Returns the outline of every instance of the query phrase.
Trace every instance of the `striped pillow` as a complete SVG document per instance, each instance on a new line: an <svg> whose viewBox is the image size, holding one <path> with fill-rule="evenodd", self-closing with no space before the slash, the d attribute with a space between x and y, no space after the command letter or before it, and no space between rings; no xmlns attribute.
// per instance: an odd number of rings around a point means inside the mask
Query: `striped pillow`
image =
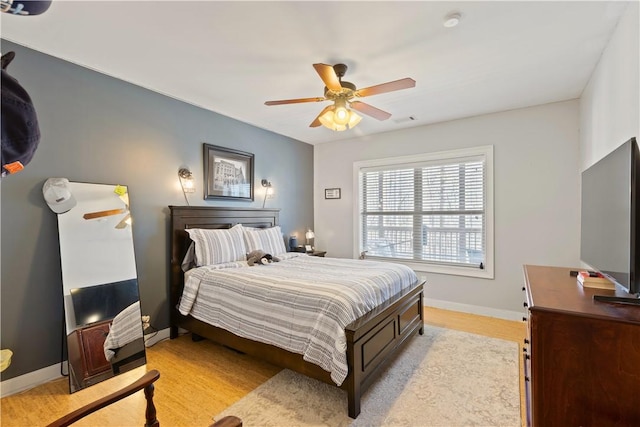
<svg viewBox="0 0 640 427"><path fill-rule="evenodd" d="M243 228L244 239L247 252L250 252L254 250L262 250L267 253L273 255L279 255L287 252L280 226L277 226L263 229L251 228Z"/></svg>
<svg viewBox="0 0 640 427"><path fill-rule="evenodd" d="M185 229L195 244L196 266L212 265L229 262L246 260L246 252L243 238L241 225L237 225L229 229Z"/></svg>

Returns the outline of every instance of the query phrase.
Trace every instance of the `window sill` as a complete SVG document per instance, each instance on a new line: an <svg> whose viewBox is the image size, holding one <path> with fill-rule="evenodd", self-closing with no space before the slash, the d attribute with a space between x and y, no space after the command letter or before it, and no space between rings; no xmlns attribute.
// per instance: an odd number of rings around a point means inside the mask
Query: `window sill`
<svg viewBox="0 0 640 427"><path fill-rule="evenodd" d="M481 269L477 268L459 267L435 265L429 265L421 263L417 263L405 260L397 259L385 258L367 257L366 260L389 262L406 265L412 269L417 273L434 273L439 274L461 276L479 278L493 280L494 278L493 270L490 268Z"/></svg>

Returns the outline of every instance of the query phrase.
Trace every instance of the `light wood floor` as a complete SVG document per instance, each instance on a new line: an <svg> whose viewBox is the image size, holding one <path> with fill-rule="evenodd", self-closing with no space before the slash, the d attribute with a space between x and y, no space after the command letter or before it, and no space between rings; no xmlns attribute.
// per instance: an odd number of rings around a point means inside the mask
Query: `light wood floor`
<svg viewBox="0 0 640 427"><path fill-rule="evenodd" d="M59 379L18 394L0 399L0 425L5 426L35 426L44 425L139 378L146 370L157 369L161 375L156 384L154 400L161 426L209 426L216 415L277 373L279 368L206 341L193 343L188 335L174 340L167 340L147 349L147 365L70 395L66 378ZM526 333L524 323L431 308L427 308L425 314L426 323L436 326L445 327L518 342L521 348ZM145 398L141 391L88 417L73 425L84 426L142 426L144 422ZM521 404L524 409L522 375L521 366Z"/></svg>

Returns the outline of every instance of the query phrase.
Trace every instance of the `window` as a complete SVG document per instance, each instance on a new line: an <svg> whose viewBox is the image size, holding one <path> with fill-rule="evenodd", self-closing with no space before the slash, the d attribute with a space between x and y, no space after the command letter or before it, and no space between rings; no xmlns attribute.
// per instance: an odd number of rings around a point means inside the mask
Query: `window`
<svg viewBox="0 0 640 427"><path fill-rule="evenodd" d="M354 176L357 187L356 229L355 250L358 256L365 250L367 258L388 259L410 265L414 270L489 278L493 277L493 146L369 161L357 162L354 166Z"/></svg>

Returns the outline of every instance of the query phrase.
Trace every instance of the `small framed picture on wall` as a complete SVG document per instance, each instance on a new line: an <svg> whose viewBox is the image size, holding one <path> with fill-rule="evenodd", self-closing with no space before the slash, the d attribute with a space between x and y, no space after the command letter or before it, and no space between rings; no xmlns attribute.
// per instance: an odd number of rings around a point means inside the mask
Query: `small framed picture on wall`
<svg viewBox="0 0 640 427"><path fill-rule="evenodd" d="M325 190L325 199L340 199L341 197L341 189L339 188L328 188L326 189Z"/></svg>

